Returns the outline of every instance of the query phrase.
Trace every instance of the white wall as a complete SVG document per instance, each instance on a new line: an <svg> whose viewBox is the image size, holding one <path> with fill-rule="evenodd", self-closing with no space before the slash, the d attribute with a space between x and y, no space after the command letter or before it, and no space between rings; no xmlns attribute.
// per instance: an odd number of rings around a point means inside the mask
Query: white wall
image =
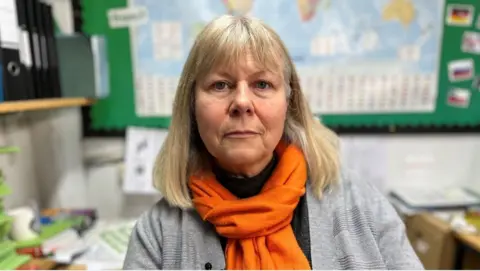
<svg viewBox="0 0 480 271"><path fill-rule="evenodd" d="M0 168L3 172L6 182L11 188L14 193L4 198L5 208L12 208L21 206L29 202L29 200L38 200L39 198L33 159L33 148L31 142L30 128L25 115L14 115L4 116L0 117L0 145L15 145L21 147L21 152L14 154L8 154L0 155Z"/></svg>
<svg viewBox="0 0 480 271"><path fill-rule="evenodd" d="M358 167L365 169L369 172L374 171L374 180L385 193L395 187L407 186L426 186L445 187L455 185L460 185L468 187L475 185L475 180L480 179L480 135L471 135L430 135L356 136L342 136L342 144L344 148L353 150L353 154L344 152L347 162L357 167L355 163L360 164ZM379 166L371 166L368 160L375 160ZM353 156L354 162L349 161Z"/></svg>
<svg viewBox="0 0 480 271"><path fill-rule="evenodd" d="M43 207L86 207L85 172L82 161L81 142L81 117L79 108L68 108L56 110L21 113L0 116L0 145L14 145L20 147L20 153L0 156L0 167L5 173L6 182L12 187L13 194L5 198L6 209L28 204L32 200L36 201Z"/></svg>
<svg viewBox="0 0 480 271"><path fill-rule="evenodd" d="M472 178L470 182L470 187L471 187L473 191L480 195L480 142L477 142L476 151L477 149L476 159L473 161L472 166L472 170L474 173L472 174Z"/></svg>
<svg viewBox="0 0 480 271"><path fill-rule="evenodd" d="M82 159L82 147L81 143L82 133L82 122L80 108L67 108L62 110L43 111L39 113L30 115L30 121L31 141L34 149L32 158L34 162L40 200L44 206L75 207L88 207L85 183L85 171Z"/></svg>

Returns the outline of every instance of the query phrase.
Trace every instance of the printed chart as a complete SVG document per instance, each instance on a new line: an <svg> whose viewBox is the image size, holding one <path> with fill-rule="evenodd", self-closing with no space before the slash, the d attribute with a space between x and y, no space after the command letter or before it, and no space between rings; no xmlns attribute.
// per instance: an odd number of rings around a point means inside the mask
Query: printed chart
<svg viewBox="0 0 480 271"><path fill-rule="evenodd" d="M129 9L140 9L149 11L142 22L130 27L130 33L133 69L135 76L135 110L138 117L149 117L170 116L178 79L189 51L196 36L205 24L224 13L257 16L275 29L286 44L300 74L302 87L314 112L323 114L433 112L436 106L438 83L437 75L440 55L440 47L443 25L444 1L418 0L414 1L406 0L296 0L224 0L220 1L198 0L129 0Z"/></svg>

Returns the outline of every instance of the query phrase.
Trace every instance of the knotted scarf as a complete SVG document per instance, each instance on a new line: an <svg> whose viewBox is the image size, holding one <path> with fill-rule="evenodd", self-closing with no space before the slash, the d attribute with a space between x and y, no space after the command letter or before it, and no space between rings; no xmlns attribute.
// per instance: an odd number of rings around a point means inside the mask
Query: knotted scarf
<svg viewBox="0 0 480 271"><path fill-rule="evenodd" d="M290 223L295 209L300 199L304 195L307 176L307 168L305 159L301 150L293 145L287 145L281 142L276 149L279 159L278 165L258 195L244 199L239 199L220 184L213 174L200 174L191 176L189 185L193 195L193 202L197 211L203 219L213 224L217 232L228 239L225 253L226 259L226 269L230 270L247 269L301 269L305 270L310 268L309 262L298 244Z"/></svg>

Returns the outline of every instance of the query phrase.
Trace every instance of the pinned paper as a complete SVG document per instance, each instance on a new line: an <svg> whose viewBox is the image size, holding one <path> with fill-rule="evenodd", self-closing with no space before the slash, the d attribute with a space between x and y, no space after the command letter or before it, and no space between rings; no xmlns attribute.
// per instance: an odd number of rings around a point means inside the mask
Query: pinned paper
<svg viewBox="0 0 480 271"><path fill-rule="evenodd" d="M448 105L456 107L467 108L469 107L471 94L470 90L466 89L459 88L455 88L449 91L447 101Z"/></svg>
<svg viewBox="0 0 480 271"><path fill-rule="evenodd" d="M125 165L123 190L127 193L146 194L157 194L158 192L153 185L153 174L155 159L167 135L168 130L138 127L128 127L126 133L126 142Z"/></svg>
<svg viewBox="0 0 480 271"><path fill-rule="evenodd" d="M457 26L471 26L472 23L474 18L474 7L470 5L452 4L448 6L447 11L447 23L448 25Z"/></svg>
<svg viewBox="0 0 480 271"><path fill-rule="evenodd" d="M108 10L108 20L110 28L125 28L131 26L135 26L143 24L147 22L149 17L148 10L144 7L132 7L130 8L116 8Z"/></svg>
<svg viewBox="0 0 480 271"><path fill-rule="evenodd" d="M462 51L469 53L478 54L480 54L480 32L477 32L467 31L463 34L462 45Z"/></svg>
<svg viewBox="0 0 480 271"><path fill-rule="evenodd" d="M474 63L472 59L465 59L461 60L452 61L448 64L448 68L449 78L451 82L468 80L472 78L474 74Z"/></svg>

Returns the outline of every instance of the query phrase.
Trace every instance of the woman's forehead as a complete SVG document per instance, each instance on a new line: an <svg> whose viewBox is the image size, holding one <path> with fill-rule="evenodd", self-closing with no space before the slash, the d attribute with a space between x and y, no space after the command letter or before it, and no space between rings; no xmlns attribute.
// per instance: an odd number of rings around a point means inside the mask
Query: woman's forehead
<svg viewBox="0 0 480 271"><path fill-rule="evenodd" d="M213 66L213 67L209 73L232 72L240 72L250 74L270 73L275 74L283 74L283 62L276 60L269 62L261 62L256 60L252 57L247 55L243 58L228 62L224 61L220 62Z"/></svg>

